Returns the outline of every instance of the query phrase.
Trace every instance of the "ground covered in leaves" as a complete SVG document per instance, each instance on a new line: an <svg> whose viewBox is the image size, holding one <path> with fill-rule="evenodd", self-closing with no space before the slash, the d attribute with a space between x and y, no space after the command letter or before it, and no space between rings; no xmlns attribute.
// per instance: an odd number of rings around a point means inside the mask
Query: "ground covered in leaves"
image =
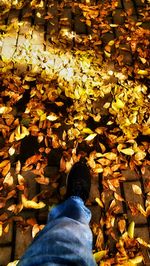
<svg viewBox="0 0 150 266"><path fill-rule="evenodd" d="M96 239L94 250L96 259L102 265L134 265L142 261L141 246L150 247L150 245L139 238L134 238L134 221L129 226L126 217L117 218L118 234L114 230L114 225L119 206L118 202L125 201L117 191L119 184L125 180L122 171L128 168L144 173L146 166L150 165L149 156L150 114L148 89L149 79L149 63L148 58L149 30L143 26L147 24L149 7L144 1L145 5L139 12L139 17L138 21L131 20L132 8L123 13L124 22L121 26L109 21L108 17L113 15L119 3L113 0L104 3L87 1L80 3L76 2L64 1L57 3L60 15L64 8L69 7L74 15L77 8L83 14L81 19L88 29L89 34L79 35L74 31L67 30L68 18L60 19L58 32L52 31L48 49L42 50L32 50L29 31L26 35L26 43L20 45L11 58L2 57L0 63L1 70L0 83L0 148L0 236L8 231L10 221L15 220L25 224L20 218L23 209L42 209L48 204L49 198L48 190L51 186L57 191L59 187L59 179L62 174L67 174L73 164L81 158L85 158L90 168L93 178L100 175L102 189L96 201L101 208L103 214L98 224L92 224L92 229ZM0 5L2 19L6 17L10 10L15 9L19 10L28 7L31 11L30 17L35 12L39 18L44 7L44 1L9 1L3 0ZM47 192L41 192L32 199L29 199L28 190L23 174L26 171L31 171L36 175L35 182L41 185L47 185ZM141 214L148 219L150 212L150 192L144 195L145 206L132 203L129 207L135 215ZM59 172L52 180L47 177L45 169L49 165L54 151L58 154L57 166L59 166ZM11 36L11 29L19 31L23 24L15 21L10 25L0 25L1 34L0 36L1 44L6 36ZM116 242L116 248L112 253L107 243L105 246L104 232L111 235ZM34 220L28 219L27 223L33 227L33 237L43 227ZM114 28L120 33L106 43L102 39L103 33L114 32ZM103 191L109 191L113 191L113 199L106 211L105 204L105 195ZM142 195L142 189L134 183L131 188L136 195ZM125 51L132 55L132 64L127 63ZM51 22L53 15L47 11L44 20ZM27 67L23 73L18 70L22 65ZM59 190L58 201L63 197L63 191ZM16 204L12 200L19 196L20 201ZM46 1L49 5L53 6L55 1ZM150 179L146 186L150 187Z"/></svg>

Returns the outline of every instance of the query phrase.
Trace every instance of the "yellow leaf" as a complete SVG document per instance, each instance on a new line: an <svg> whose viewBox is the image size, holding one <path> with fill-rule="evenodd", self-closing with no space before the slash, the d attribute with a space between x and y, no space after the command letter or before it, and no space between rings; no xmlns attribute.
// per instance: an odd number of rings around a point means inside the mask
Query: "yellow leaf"
<svg viewBox="0 0 150 266"><path fill-rule="evenodd" d="M44 113L44 111L40 109L37 109L37 112L38 116L42 116Z"/></svg>
<svg viewBox="0 0 150 266"><path fill-rule="evenodd" d="M56 121L59 117L53 113L50 113L47 117L48 120L51 121Z"/></svg>
<svg viewBox="0 0 150 266"><path fill-rule="evenodd" d="M4 114L8 113L13 109L11 107L3 106L1 106L0 109L0 114Z"/></svg>
<svg viewBox="0 0 150 266"><path fill-rule="evenodd" d="M127 155L133 156L132 155L134 154L134 150L131 148L128 148L120 150L121 152Z"/></svg>
<svg viewBox="0 0 150 266"><path fill-rule="evenodd" d="M56 105L60 107L64 105L64 103L62 102L55 102Z"/></svg>
<svg viewBox="0 0 150 266"><path fill-rule="evenodd" d="M145 158L146 154L147 153L141 150L140 150L134 155L136 156L134 156L137 161L142 160Z"/></svg>
<svg viewBox="0 0 150 266"><path fill-rule="evenodd" d="M95 200L102 209L104 206L101 200L99 199L101 198L95 198Z"/></svg>
<svg viewBox="0 0 150 266"><path fill-rule="evenodd" d="M7 266L17 266L17 265L19 262L19 260L15 260L15 261L8 263Z"/></svg>
<svg viewBox="0 0 150 266"><path fill-rule="evenodd" d="M145 58L139 57L142 63L145 64L146 63L146 59Z"/></svg>
<svg viewBox="0 0 150 266"><path fill-rule="evenodd" d="M137 74L138 73L140 75L148 75L148 71L146 70L138 70Z"/></svg>
<svg viewBox="0 0 150 266"><path fill-rule="evenodd" d="M27 128L21 125L20 127L20 125L16 128L15 133L15 137L16 141L17 141L24 138L24 137L29 135L29 132Z"/></svg>
<svg viewBox="0 0 150 266"><path fill-rule="evenodd" d="M134 264L137 264L142 262L143 260L143 256L136 256L135 258L131 259L129 259L129 263L130 262Z"/></svg>
<svg viewBox="0 0 150 266"><path fill-rule="evenodd" d="M25 78L25 81L31 82L36 80L36 78L34 77L29 76L25 76L24 80Z"/></svg>
<svg viewBox="0 0 150 266"><path fill-rule="evenodd" d="M108 152L108 153L103 154L104 157L110 160L116 160L117 156L118 155L112 152Z"/></svg>
<svg viewBox="0 0 150 266"><path fill-rule="evenodd" d="M110 46L114 45L114 40L112 40L108 42L109 47Z"/></svg>
<svg viewBox="0 0 150 266"><path fill-rule="evenodd" d="M96 133L92 133L94 134L91 134L85 138L86 141L90 141L94 139L95 138L97 134Z"/></svg>
<svg viewBox="0 0 150 266"><path fill-rule="evenodd" d="M144 217L147 217L147 213L146 212L140 204L138 202L137 207L137 208Z"/></svg>
<svg viewBox="0 0 150 266"><path fill-rule="evenodd" d="M95 261L98 262L107 254L107 250L102 250L93 254Z"/></svg>
<svg viewBox="0 0 150 266"><path fill-rule="evenodd" d="M116 24L109 24L111 28L112 27L118 27L120 25Z"/></svg>
<svg viewBox="0 0 150 266"><path fill-rule="evenodd" d="M134 234L135 222L133 221L129 224L128 231L128 235L130 238L134 238Z"/></svg>
<svg viewBox="0 0 150 266"><path fill-rule="evenodd" d="M0 222L0 238L2 236L3 232L2 222Z"/></svg>
<svg viewBox="0 0 150 266"><path fill-rule="evenodd" d="M5 160L0 163L0 168L4 168L9 162L9 160Z"/></svg>
<svg viewBox="0 0 150 266"><path fill-rule="evenodd" d="M110 107L110 103L108 102L106 102L103 106L103 108L107 109L108 108Z"/></svg>
<svg viewBox="0 0 150 266"><path fill-rule="evenodd" d="M25 208L28 208L39 209L43 208L47 205L43 202L41 202L37 203L31 200L27 200L27 197L26 199L25 195L22 194L22 203Z"/></svg>
<svg viewBox="0 0 150 266"><path fill-rule="evenodd" d="M147 242L140 238L136 238L137 241L142 245L146 247L150 248L150 244L147 243Z"/></svg>
<svg viewBox="0 0 150 266"><path fill-rule="evenodd" d="M105 49L104 52L106 56L106 57L110 58L111 56L110 52L109 54Z"/></svg>
<svg viewBox="0 0 150 266"><path fill-rule="evenodd" d="M44 114L40 116L40 121L45 121L46 119L46 113L44 113Z"/></svg>
<svg viewBox="0 0 150 266"><path fill-rule="evenodd" d="M143 126L142 134L145 135L150 135L150 128L145 126L144 128Z"/></svg>
<svg viewBox="0 0 150 266"><path fill-rule="evenodd" d="M94 173L98 173L96 174L101 173L103 172L103 170L102 166L100 166L96 167L94 170L93 168Z"/></svg>
<svg viewBox="0 0 150 266"><path fill-rule="evenodd" d="M89 134L93 134L93 131L89 128L83 128L82 133Z"/></svg>
<svg viewBox="0 0 150 266"><path fill-rule="evenodd" d="M138 185L132 184L132 188L134 193L138 195L141 195L142 194L142 190L141 189Z"/></svg>
<svg viewBox="0 0 150 266"><path fill-rule="evenodd" d="M123 108L125 104L118 98L117 97L116 102L112 102L112 107L116 112L118 109L122 109Z"/></svg>
<svg viewBox="0 0 150 266"><path fill-rule="evenodd" d="M86 22L87 26L91 27L89 26L91 26L91 21L87 19Z"/></svg>

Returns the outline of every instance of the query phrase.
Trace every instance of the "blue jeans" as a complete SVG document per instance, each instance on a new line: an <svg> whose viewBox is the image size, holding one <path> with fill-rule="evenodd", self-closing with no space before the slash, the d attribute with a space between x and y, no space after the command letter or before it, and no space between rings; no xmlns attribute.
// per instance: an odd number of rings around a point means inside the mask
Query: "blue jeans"
<svg viewBox="0 0 150 266"><path fill-rule="evenodd" d="M19 266L59 266L63 265L68 266L73 266L77 265L82 266L93 266L97 265L93 257L92 252L92 233L90 229L89 224L91 218L91 214L90 210L86 208L81 198L72 196L64 202L51 210L48 216L48 222L44 228L33 241L21 259L18 265Z"/></svg>

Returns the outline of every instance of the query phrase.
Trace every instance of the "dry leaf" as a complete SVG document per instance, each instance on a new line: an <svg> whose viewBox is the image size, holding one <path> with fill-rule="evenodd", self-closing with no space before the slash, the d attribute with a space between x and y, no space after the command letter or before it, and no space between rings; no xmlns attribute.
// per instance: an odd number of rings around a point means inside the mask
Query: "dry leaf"
<svg viewBox="0 0 150 266"><path fill-rule="evenodd" d="M4 223L0 222L0 238L2 236L3 232L3 224Z"/></svg>
<svg viewBox="0 0 150 266"><path fill-rule="evenodd" d="M2 173L2 175L4 176L8 175L7 174L10 170L11 166L10 162L3 168Z"/></svg>
<svg viewBox="0 0 150 266"><path fill-rule="evenodd" d="M0 168L5 168L3 167L7 166L7 164L11 161L7 160L5 160L0 163Z"/></svg>
<svg viewBox="0 0 150 266"><path fill-rule="evenodd" d="M54 113L50 113L47 117L48 120L54 122L52 121L56 121L59 117Z"/></svg>
<svg viewBox="0 0 150 266"><path fill-rule="evenodd" d="M144 217L147 217L147 213L146 212L140 204L138 202L137 207L137 208Z"/></svg>
<svg viewBox="0 0 150 266"><path fill-rule="evenodd" d="M22 194L22 198L21 196L22 200L22 203L25 208L28 208L39 209L43 208L47 205L43 202L41 202L37 203L31 200L27 200L27 197L26 199L25 195Z"/></svg>
<svg viewBox="0 0 150 266"><path fill-rule="evenodd" d="M15 261L8 263L7 266L17 266L19 262L19 260L15 260Z"/></svg>
<svg viewBox="0 0 150 266"><path fill-rule="evenodd" d="M132 188L134 193L140 195L142 194L142 190L141 189L138 185L132 184Z"/></svg>
<svg viewBox="0 0 150 266"><path fill-rule="evenodd" d="M135 222L133 221L129 224L128 231L128 235L130 238L134 238L134 234Z"/></svg>
<svg viewBox="0 0 150 266"><path fill-rule="evenodd" d="M20 127L20 125L16 128L15 133L15 139L16 141L20 140L29 135L29 132L27 128L21 125Z"/></svg>
<svg viewBox="0 0 150 266"><path fill-rule="evenodd" d="M14 181L12 176L10 172L9 172L4 179L3 184L7 184L8 186L12 186Z"/></svg>
<svg viewBox="0 0 150 266"><path fill-rule="evenodd" d="M125 149L121 149L120 151L126 155L128 155L132 156L134 154L134 150L131 148L127 148Z"/></svg>
<svg viewBox="0 0 150 266"><path fill-rule="evenodd" d="M106 256L107 252L107 250L102 250L93 254L94 256L94 258L97 263L102 260L102 258Z"/></svg>
<svg viewBox="0 0 150 266"><path fill-rule="evenodd" d="M20 174L17 175L18 182L20 186L24 186L25 182L25 181L24 177Z"/></svg>
<svg viewBox="0 0 150 266"><path fill-rule="evenodd" d="M149 244L145 241L142 239L138 237L138 238L135 239L142 245L146 247L150 248L150 244Z"/></svg>
<svg viewBox="0 0 150 266"><path fill-rule="evenodd" d="M136 72L140 75L148 75L148 71L146 70L139 70Z"/></svg>
<svg viewBox="0 0 150 266"><path fill-rule="evenodd" d="M117 156L118 155L112 152L108 152L108 153L103 154L103 156L110 160L116 160Z"/></svg>
<svg viewBox="0 0 150 266"><path fill-rule="evenodd" d="M16 164L16 174L19 174L21 170L21 162L18 160Z"/></svg>
<svg viewBox="0 0 150 266"><path fill-rule="evenodd" d="M37 154L35 155L34 155L28 158L25 163L26 166L33 164L37 164L37 163L42 157L42 155L41 154Z"/></svg>
<svg viewBox="0 0 150 266"><path fill-rule="evenodd" d="M93 131L89 128L83 128L82 132L86 134L93 134Z"/></svg>
<svg viewBox="0 0 150 266"><path fill-rule="evenodd" d="M125 231L126 227L126 221L123 219L122 219L118 221L118 226L119 230L121 233L121 234Z"/></svg>
<svg viewBox="0 0 150 266"><path fill-rule="evenodd" d="M47 185L49 184L49 178L47 178L43 176L39 177L37 177L35 178L36 182L40 184Z"/></svg>
<svg viewBox="0 0 150 266"><path fill-rule="evenodd" d="M124 201L124 200L120 195L115 192L114 191L114 196L116 200L120 201Z"/></svg>
<svg viewBox="0 0 150 266"><path fill-rule="evenodd" d="M96 133L92 133L94 134L91 134L85 138L86 141L90 141L94 139L95 138L97 134Z"/></svg>
<svg viewBox="0 0 150 266"><path fill-rule="evenodd" d="M34 237L39 233L40 229L38 224L34 224L32 230L32 238L36 238Z"/></svg>
<svg viewBox="0 0 150 266"><path fill-rule="evenodd" d="M143 256L136 256L136 257L132 259L128 259L130 260L128 261L134 265L136 265L142 262L143 260Z"/></svg>
<svg viewBox="0 0 150 266"><path fill-rule="evenodd" d="M104 208L103 202L99 199L101 198L95 198L95 200L101 208Z"/></svg>

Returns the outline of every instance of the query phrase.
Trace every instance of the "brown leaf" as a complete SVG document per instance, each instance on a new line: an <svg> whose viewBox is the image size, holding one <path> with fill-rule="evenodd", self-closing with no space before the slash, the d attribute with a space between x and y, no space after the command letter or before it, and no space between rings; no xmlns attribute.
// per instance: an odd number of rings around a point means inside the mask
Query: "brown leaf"
<svg viewBox="0 0 150 266"><path fill-rule="evenodd" d="M116 200L120 201L124 201L124 200L120 195L115 192L114 191L114 196Z"/></svg>
<svg viewBox="0 0 150 266"><path fill-rule="evenodd" d="M2 173L2 175L4 176L8 175L7 174L10 170L11 165L10 162L3 168Z"/></svg>
<svg viewBox="0 0 150 266"><path fill-rule="evenodd" d="M41 154L38 154L34 155L27 159L25 163L26 166L33 164L35 164L41 159L42 155Z"/></svg>
<svg viewBox="0 0 150 266"><path fill-rule="evenodd" d="M40 184L47 185L49 184L49 178L47 178L43 176L39 177L37 177L35 178L36 182Z"/></svg>
<svg viewBox="0 0 150 266"><path fill-rule="evenodd" d="M130 209L133 216L135 216L139 214L139 212L136 204L129 202L128 201L128 205Z"/></svg>
<svg viewBox="0 0 150 266"><path fill-rule="evenodd" d="M21 170L21 162L18 160L16 164L16 174L19 174Z"/></svg>
<svg viewBox="0 0 150 266"><path fill-rule="evenodd" d="M125 231L126 227L126 221L123 219L122 219L118 221L118 226L119 230L121 233L121 234Z"/></svg>

